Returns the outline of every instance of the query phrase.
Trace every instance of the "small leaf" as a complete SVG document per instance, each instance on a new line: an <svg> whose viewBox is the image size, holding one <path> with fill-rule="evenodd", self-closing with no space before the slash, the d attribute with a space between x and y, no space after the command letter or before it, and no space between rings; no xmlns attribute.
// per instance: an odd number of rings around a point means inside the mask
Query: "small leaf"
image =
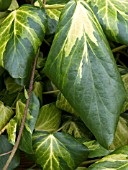
<svg viewBox="0 0 128 170"><path fill-rule="evenodd" d="M16 134L18 122L16 116L10 120L7 127L8 139L9 142L14 145L16 140Z"/></svg>
<svg viewBox="0 0 128 170"><path fill-rule="evenodd" d="M12 150L13 148L13 147L8 141L6 136L5 135L1 135L0 138L0 154L3 154L8 152ZM8 168L8 170L14 170L20 163L20 156L19 151L17 151L12 160ZM9 154L2 156L0 156L0 169L2 170L6 163L9 157Z"/></svg>
<svg viewBox="0 0 128 170"><path fill-rule="evenodd" d="M29 109L27 114L27 118L25 123L25 127L22 134L22 138L21 139L19 148L24 151L28 153L32 153L33 152L32 145L32 134L35 127L36 121L38 116L39 110L39 101L33 92L31 95L31 97L29 105ZM16 107L16 116L18 120L19 125L21 125L21 122L23 115L25 107L25 104L20 101L18 101Z"/></svg>
<svg viewBox="0 0 128 170"><path fill-rule="evenodd" d="M25 5L23 6L22 6L18 9L11 12L2 23L0 26L0 66L3 66L10 74L13 78L17 78L21 79L26 78L29 74L32 67L32 64L34 60L34 58L38 49L41 44L44 37L46 26L46 15L44 10L30 5Z"/></svg>
<svg viewBox="0 0 128 170"><path fill-rule="evenodd" d="M110 48L108 43L99 23L96 18L93 12L87 3L81 0L76 1L74 0L67 3L61 15L56 34L54 38L53 43L48 56L44 70L45 74L51 79L58 89L62 92L64 96L79 115L86 125L94 135L98 141L101 145L107 148L112 143L118 120L121 109L125 99L125 90L119 73Z"/></svg>
<svg viewBox="0 0 128 170"><path fill-rule="evenodd" d="M87 169L89 170L104 170L102 169L107 170L127 170L128 168L128 146L124 146L122 147L117 150L113 152L109 155L105 157L93 164Z"/></svg>
<svg viewBox="0 0 128 170"><path fill-rule="evenodd" d="M9 107L4 106L4 103L0 101L0 130L2 130L2 129L8 122L14 113L12 109Z"/></svg>
<svg viewBox="0 0 128 170"><path fill-rule="evenodd" d="M128 33L128 1L126 0L88 0L90 3L99 21L104 31L108 38L114 41L124 44L128 45L128 37L127 39ZM114 25L113 23L114 21Z"/></svg>
<svg viewBox="0 0 128 170"><path fill-rule="evenodd" d="M91 158L102 157L109 154L110 152L111 151L107 150L100 145L97 141L93 140L89 141L84 142L84 145L88 147L89 151L88 159L89 158Z"/></svg>
<svg viewBox="0 0 128 170"><path fill-rule="evenodd" d="M42 97L43 93L42 95L43 89L41 82L37 82L37 80L34 84L34 89L33 90L36 96L40 101L42 104L42 99L43 101Z"/></svg>
<svg viewBox="0 0 128 170"><path fill-rule="evenodd" d="M21 90L23 87L17 84L16 84L15 80L10 77L8 77L5 81L6 88L9 92L9 94L15 93Z"/></svg>
<svg viewBox="0 0 128 170"><path fill-rule="evenodd" d="M73 138L69 135L64 133L56 133L52 134L40 132L36 132L33 136L33 147L35 152L36 162L42 166L43 170L73 170L83 161L87 159L88 151L88 149L83 145L79 143Z"/></svg>
<svg viewBox="0 0 128 170"><path fill-rule="evenodd" d="M61 119L61 110L57 109L54 103L50 103L52 104L48 104L41 107L38 118L36 124L35 129L38 130L46 131L51 132L55 132L59 127Z"/></svg>
<svg viewBox="0 0 128 170"><path fill-rule="evenodd" d="M56 106L57 107L60 109L73 114L78 115L74 109L73 107L72 109L72 107L63 95L62 93L59 93L57 97Z"/></svg>

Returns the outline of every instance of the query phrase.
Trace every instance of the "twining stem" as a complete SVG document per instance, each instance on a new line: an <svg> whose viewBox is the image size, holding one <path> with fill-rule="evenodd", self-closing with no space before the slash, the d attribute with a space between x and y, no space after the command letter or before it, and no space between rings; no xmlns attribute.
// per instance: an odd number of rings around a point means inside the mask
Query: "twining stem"
<svg viewBox="0 0 128 170"><path fill-rule="evenodd" d="M121 45L123 46L120 46L116 48L112 49L113 54L115 52L117 52L127 47L126 45Z"/></svg>
<svg viewBox="0 0 128 170"><path fill-rule="evenodd" d="M16 151L17 151L20 141L24 127L25 122L27 115L27 111L29 106L31 94L33 89L34 75L36 67L37 59L39 55L39 49L38 51L35 58L32 70L31 78L28 92L28 99L27 99L24 111L24 116L23 116L21 125L17 139L15 144L9 157L3 169L3 170L7 170L9 165L12 160L14 156Z"/></svg>

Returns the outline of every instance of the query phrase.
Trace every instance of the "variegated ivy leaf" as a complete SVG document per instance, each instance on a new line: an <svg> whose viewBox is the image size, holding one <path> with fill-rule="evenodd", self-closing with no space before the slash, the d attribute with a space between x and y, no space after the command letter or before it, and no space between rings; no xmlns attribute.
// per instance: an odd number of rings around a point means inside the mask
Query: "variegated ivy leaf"
<svg viewBox="0 0 128 170"><path fill-rule="evenodd" d="M127 122L124 118L120 117L117 127L113 143L111 144L110 149L114 150L122 146L127 145L128 145L128 129Z"/></svg>
<svg viewBox="0 0 128 170"><path fill-rule="evenodd" d="M28 5L24 5L18 9L11 12L2 23L0 26L0 66L4 67L10 74L13 78L19 78L21 79L27 77L31 69L34 58L37 51L37 50L41 44L44 37L45 32L46 28L46 18L45 11L42 9Z"/></svg>
<svg viewBox="0 0 128 170"><path fill-rule="evenodd" d="M115 151L109 155L105 157L93 164L89 167L88 166L88 170L127 170L128 168L128 146L124 146L120 148Z"/></svg>
<svg viewBox="0 0 128 170"><path fill-rule="evenodd" d="M37 121L35 127L36 130L52 132L58 131L57 130L59 127L61 120L61 110L58 109L55 105L55 103L50 103L52 104L48 104L41 107Z"/></svg>
<svg viewBox="0 0 128 170"><path fill-rule="evenodd" d="M69 135L65 133L60 133L60 132L52 134L40 132L36 132L33 136L33 148L35 153L36 163L41 165L43 169L44 170L73 170L83 161L87 159L88 151L88 149L83 145L78 142L72 137Z"/></svg>
<svg viewBox="0 0 128 170"><path fill-rule="evenodd" d="M8 122L14 113L12 109L9 107L4 106L4 103L0 101L0 132L2 129Z"/></svg>
<svg viewBox="0 0 128 170"><path fill-rule="evenodd" d="M37 98L34 93L32 93L30 102L29 107L27 114L27 119L26 117L25 126L22 135L20 143L19 148L27 153L31 153L33 152L32 145L32 135L35 125L39 111L39 102ZM23 117L25 106L25 105L20 99L16 104L16 116L12 119L10 120L7 131L8 132L9 140L13 145L15 142L16 136L15 136L17 131L17 134L20 126L21 126L21 122Z"/></svg>
<svg viewBox="0 0 128 170"><path fill-rule="evenodd" d="M113 140L116 127L121 108L125 99L125 92L123 84L111 51L105 36L101 28L99 23L94 14L86 2L79 0L78 1L72 0L65 7L61 15L56 34L50 51L46 63L44 70L47 76L51 79L58 89L62 92L65 97L80 116L87 126L92 132L102 146L107 147L111 144Z"/></svg>
<svg viewBox="0 0 128 170"><path fill-rule="evenodd" d="M115 41L124 44L128 45L128 9L128 0L88 0L90 3L99 21L102 26L107 37L113 41Z"/></svg>

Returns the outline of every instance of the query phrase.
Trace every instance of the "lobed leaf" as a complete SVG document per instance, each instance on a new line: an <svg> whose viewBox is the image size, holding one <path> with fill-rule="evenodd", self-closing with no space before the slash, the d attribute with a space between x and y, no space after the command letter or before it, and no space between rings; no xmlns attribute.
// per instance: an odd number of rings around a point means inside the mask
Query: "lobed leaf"
<svg viewBox="0 0 128 170"><path fill-rule="evenodd" d="M114 41L124 44L128 45L128 38L127 40L128 32L128 1L126 0L92 0L88 0L89 3L90 1L91 6L93 9L104 31L108 38Z"/></svg>
<svg viewBox="0 0 128 170"><path fill-rule="evenodd" d="M45 74L51 79L58 89L62 92L64 96L80 116L85 123L88 128L92 131L96 138L102 146L107 147L112 143L119 116L123 103L125 99L125 92L124 87L110 48L105 36L93 12L86 2L79 0L77 1L71 0L65 7L61 15L56 34L50 51L46 63L44 70Z"/></svg>
<svg viewBox="0 0 128 170"><path fill-rule="evenodd" d="M83 161L87 159L88 151L88 149L83 145L79 143L69 135L64 133L56 133L52 134L40 132L36 132L33 136L33 146L35 153L36 162L42 166L43 170L65 170L73 170Z"/></svg>

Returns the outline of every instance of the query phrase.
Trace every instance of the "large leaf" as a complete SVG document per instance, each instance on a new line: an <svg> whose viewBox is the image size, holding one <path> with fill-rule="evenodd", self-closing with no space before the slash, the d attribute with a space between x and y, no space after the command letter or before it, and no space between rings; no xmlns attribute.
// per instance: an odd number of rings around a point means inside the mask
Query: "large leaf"
<svg viewBox="0 0 128 170"><path fill-rule="evenodd" d="M13 78L23 78L27 77L31 69L34 58L37 51L37 50L41 44L44 37L46 24L46 20L45 11L42 9L35 7L27 5L23 6L16 10L10 13L2 23L0 26L0 66L3 66L10 74Z"/></svg>
<svg viewBox="0 0 128 170"><path fill-rule="evenodd" d="M88 151L88 149L83 145L79 143L69 135L64 133L57 133L51 134L40 132L36 132L33 136L33 147L35 152L36 162L42 166L43 170L73 170L83 161L87 159Z"/></svg>
<svg viewBox="0 0 128 170"><path fill-rule="evenodd" d="M120 111L125 98L125 91L110 48L102 30L98 22L89 6L85 2L81 0L77 2L73 0L68 3L65 7L60 18L56 35L55 36L44 70L46 74L61 91L72 106L80 116L87 126L93 133L101 145L108 147L113 140L114 135Z"/></svg>
<svg viewBox="0 0 128 170"><path fill-rule="evenodd" d="M1 135L3 136L0 136L0 154L3 154L8 152L12 150L13 148L13 147L8 141L6 136L5 135ZM16 168L20 163L20 156L19 151L17 151L12 160L8 168L8 170L12 170ZM0 169L2 170L5 165L7 160L8 160L9 156L9 154L7 154L3 156L0 156Z"/></svg>
<svg viewBox="0 0 128 170"><path fill-rule="evenodd" d="M128 1L126 0L87 0L90 2L93 9L96 15L99 20L100 24L101 24L103 29L104 29L105 34L113 41L120 42L118 43L127 44L128 46L128 40L127 35L128 37Z"/></svg>
<svg viewBox="0 0 128 170"><path fill-rule="evenodd" d="M38 118L36 124L35 128L36 130L52 132L58 131L57 130L59 127L61 120L61 109L60 111L57 107L56 109L55 103L50 103L52 104L48 104L41 107Z"/></svg>
<svg viewBox="0 0 128 170"><path fill-rule="evenodd" d="M9 107L4 106L4 103L0 101L0 130L2 130L2 129L8 122L14 113L12 109Z"/></svg>
<svg viewBox="0 0 128 170"><path fill-rule="evenodd" d="M116 169L121 170L127 170L128 168L128 146L123 146L125 147L122 147L112 153L112 154L105 157L98 161L94 164L89 167L88 170L118 170Z"/></svg>

